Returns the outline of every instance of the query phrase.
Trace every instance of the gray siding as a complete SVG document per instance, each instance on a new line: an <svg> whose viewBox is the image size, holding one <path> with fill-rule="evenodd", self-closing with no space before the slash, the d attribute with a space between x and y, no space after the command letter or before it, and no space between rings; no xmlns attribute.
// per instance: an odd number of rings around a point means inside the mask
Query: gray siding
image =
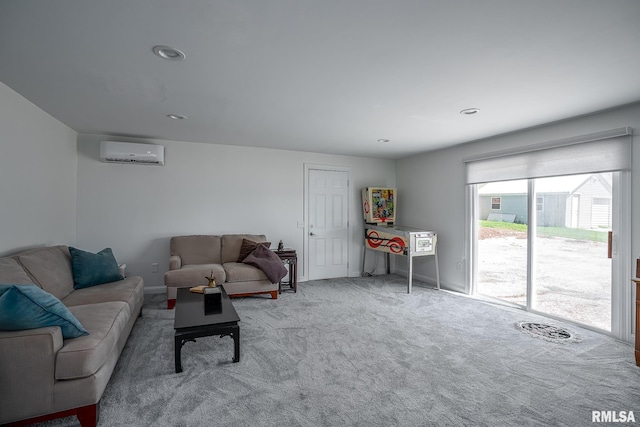
<svg viewBox="0 0 640 427"><path fill-rule="evenodd" d="M516 217L514 222L526 224L528 216L527 213L527 197L523 194L495 194L491 195L483 195L479 197L480 209L480 218L487 219L490 214L508 214L517 216ZM491 197L501 197L501 209L491 209Z"/></svg>
<svg viewBox="0 0 640 427"><path fill-rule="evenodd" d="M568 193L538 193L537 197L542 198L543 202L542 209L537 211L537 226L550 227L564 227L566 215Z"/></svg>

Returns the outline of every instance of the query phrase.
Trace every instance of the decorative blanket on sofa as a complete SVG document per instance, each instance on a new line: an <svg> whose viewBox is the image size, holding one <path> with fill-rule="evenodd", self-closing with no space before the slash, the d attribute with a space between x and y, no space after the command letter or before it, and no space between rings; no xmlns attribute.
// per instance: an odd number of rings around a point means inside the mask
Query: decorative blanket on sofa
<svg viewBox="0 0 640 427"><path fill-rule="evenodd" d="M263 271L272 283L278 283L287 275L288 271L278 256L264 245L258 245L254 251L245 258L242 262L251 265L260 269Z"/></svg>

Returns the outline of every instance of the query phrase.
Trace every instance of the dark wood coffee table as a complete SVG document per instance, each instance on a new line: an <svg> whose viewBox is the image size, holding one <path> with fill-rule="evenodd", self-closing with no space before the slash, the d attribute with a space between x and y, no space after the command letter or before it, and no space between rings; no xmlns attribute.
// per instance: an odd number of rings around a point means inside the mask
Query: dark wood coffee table
<svg viewBox="0 0 640 427"><path fill-rule="evenodd" d="M189 341L195 342L195 338L219 335L220 337L231 336L234 341L234 353L233 362L239 362L240 358L240 331L238 323L240 319L226 292L222 286L220 305L209 311L209 315L205 311L204 295L190 292L188 288L178 288L175 310L175 319L174 323L175 335L174 345L175 355L175 369L176 373L182 372L181 355L182 346Z"/></svg>

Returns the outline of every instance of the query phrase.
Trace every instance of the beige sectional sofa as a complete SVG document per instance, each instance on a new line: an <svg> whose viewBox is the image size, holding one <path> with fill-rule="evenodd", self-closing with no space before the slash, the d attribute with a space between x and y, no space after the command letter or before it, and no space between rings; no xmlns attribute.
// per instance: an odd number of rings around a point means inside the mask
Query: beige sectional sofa
<svg viewBox="0 0 640 427"><path fill-rule="evenodd" d="M76 415L83 427L96 425L99 409L98 404L135 322L142 310L144 285L141 277L131 277L113 282L75 290L70 252L66 245L34 249L9 257L0 258L0 283L15 285L35 285L59 299L88 332L86 336L64 339L59 326L50 326L34 329L10 331L0 331L0 424L26 420L31 422L66 416Z"/></svg>
<svg viewBox="0 0 640 427"><path fill-rule="evenodd" d="M266 235L240 234L227 234L225 235L201 235L175 236L170 239L170 250L169 269L164 276L164 282L167 288L167 306L170 310L174 307L178 287L204 285L208 283L206 276L213 275L217 284L222 284L229 296L244 296L258 294L270 294L273 299L278 299L278 284L270 281L262 270L250 265L238 261L244 243L247 248L246 241L253 242L267 242Z"/></svg>

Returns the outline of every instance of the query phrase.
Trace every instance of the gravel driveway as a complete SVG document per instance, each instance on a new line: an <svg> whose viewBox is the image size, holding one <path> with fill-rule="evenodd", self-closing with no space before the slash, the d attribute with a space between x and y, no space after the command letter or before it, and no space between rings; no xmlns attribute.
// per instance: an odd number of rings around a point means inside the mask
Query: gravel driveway
<svg viewBox="0 0 640 427"><path fill-rule="evenodd" d="M611 260L607 258L607 244L603 243L562 238L537 238L537 259L535 272L537 288L534 309L610 331L611 317ZM493 229L483 229L480 235L478 251L479 264L478 273L478 293L491 296L526 306L526 274L527 242L526 233Z"/></svg>

